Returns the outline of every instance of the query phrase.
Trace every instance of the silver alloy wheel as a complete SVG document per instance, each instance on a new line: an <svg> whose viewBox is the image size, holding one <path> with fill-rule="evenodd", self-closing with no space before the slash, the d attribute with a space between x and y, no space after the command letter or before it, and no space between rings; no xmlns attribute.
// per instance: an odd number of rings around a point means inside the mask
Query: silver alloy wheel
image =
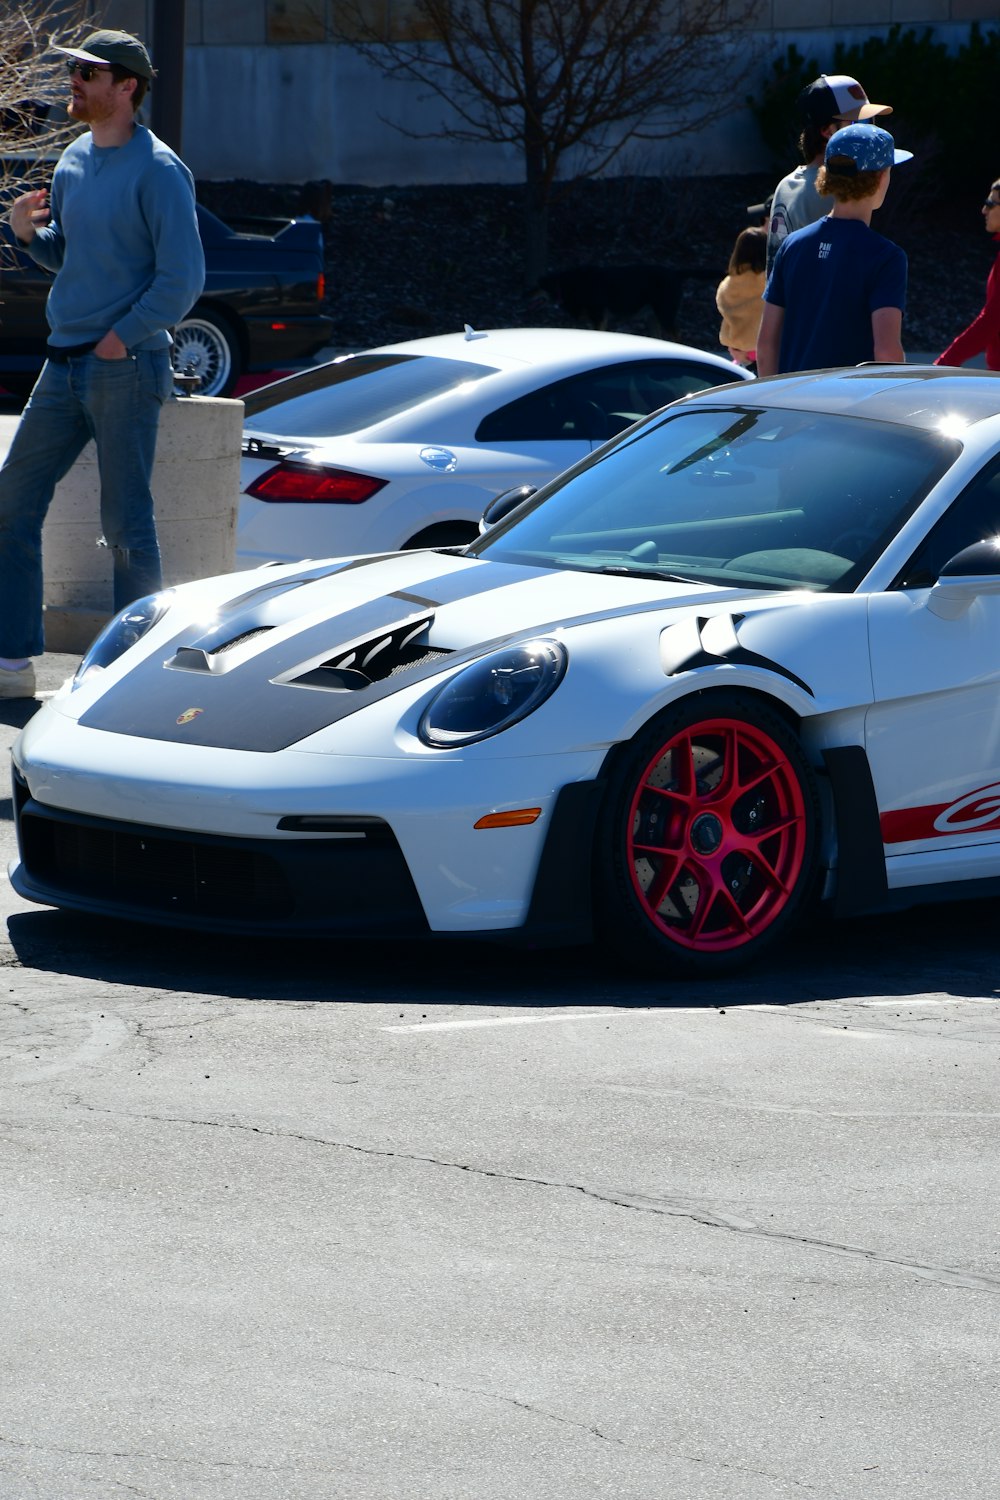
<svg viewBox="0 0 1000 1500"><path fill-rule="evenodd" d="M174 330L173 366L179 374L194 374L200 379L195 393L204 396L225 395L235 382L237 355L228 331L204 313L185 318Z"/></svg>

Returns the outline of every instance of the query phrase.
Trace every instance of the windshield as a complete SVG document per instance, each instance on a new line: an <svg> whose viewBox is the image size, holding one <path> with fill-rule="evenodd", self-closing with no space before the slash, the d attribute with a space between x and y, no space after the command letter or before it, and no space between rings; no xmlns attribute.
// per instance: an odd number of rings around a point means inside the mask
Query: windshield
<svg viewBox="0 0 1000 1500"><path fill-rule="evenodd" d="M368 428L426 400L495 372L494 368L470 362L423 355L383 354L348 355L249 394L245 400L245 427L251 431L287 437L320 438L345 435Z"/></svg>
<svg viewBox="0 0 1000 1500"><path fill-rule="evenodd" d="M500 524L470 549L475 554L522 564L687 579L736 587L853 590L907 516L954 459L959 445L916 429L822 413L697 404L655 419L555 485L523 518Z"/></svg>

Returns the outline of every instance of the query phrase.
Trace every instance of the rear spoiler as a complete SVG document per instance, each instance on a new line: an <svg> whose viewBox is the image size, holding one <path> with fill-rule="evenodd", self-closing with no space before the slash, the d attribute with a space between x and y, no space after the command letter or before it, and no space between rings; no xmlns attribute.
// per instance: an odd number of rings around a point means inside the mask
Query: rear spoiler
<svg viewBox="0 0 1000 1500"><path fill-rule="evenodd" d="M318 242L322 242L322 229L318 220L308 217L289 219L282 217L252 216L226 216L223 221L227 227L237 233L253 237L280 240L284 248L315 248Z"/></svg>

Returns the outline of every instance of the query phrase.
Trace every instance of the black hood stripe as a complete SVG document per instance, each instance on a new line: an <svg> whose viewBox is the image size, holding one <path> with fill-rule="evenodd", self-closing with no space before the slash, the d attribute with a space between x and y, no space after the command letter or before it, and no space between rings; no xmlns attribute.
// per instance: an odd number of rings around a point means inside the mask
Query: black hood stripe
<svg viewBox="0 0 1000 1500"><path fill-rule="evenodd" d="M83 727L162 742L269 753L284 749L412 684L441 676L442 655L430 655L401 672L362 687L337 687L334 675L317 674L317 668L351 648L420 621L429 609L498 589L496 567L479 564L475 570L463 569L423 581L421 594L402 590L376 597L285 636L280 620L275 629L260 636L261 646L247 655L222 653L209 665L210 652L268 622L265 609L279 591L268 584L239 597L210 632L200 635L188 626L109 689L78 720ZM513 640L550 633L580 623L643 614L663 614L669 603L660 598L552 620L517 624L512 629L447 654L447 670L475 660ZM319 569L305 579L285 580L286 591L383 559L366 558L353 563ZM746 591L734 590L716 596L712 602L746 601ZM539 570L517 569L516 583ZM436 641L437 651L448 651L447 642Z"/></svg>

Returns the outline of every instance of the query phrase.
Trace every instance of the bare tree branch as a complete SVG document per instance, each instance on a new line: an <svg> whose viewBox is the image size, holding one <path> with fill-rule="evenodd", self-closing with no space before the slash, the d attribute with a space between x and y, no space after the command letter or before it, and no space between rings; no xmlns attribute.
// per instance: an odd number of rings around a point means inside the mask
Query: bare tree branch
<svg viewBox="0 0 1000 1500"><path fill-rule="evenodd" d="M93 26L93 19L87 20L85 0L36 0L32 3L12 4L8 1L0 11L0 212L5 218L12 200L18 193L49 184L54 160L81 128L64 113L68 87L64 56L52 50L53 44L76 45ZM0 241L0 266L11 247Z"/></svg>
<svg viewBox="0 0 1000 1500"><path fill-rule="evenodd" d="M524 160L528 207L527 279L540 272L547 212L555 182L563 172L574 178L600 174L631 140L664 140L695 133L741 104L743 82L757 58L746 27L758 10L757 0L415 0L422 31L437 38L429 42L397 41L369 21L364 0L340 0L335 37L351 44L386 75L418 86L424 100L435 98L448 108L439 124L420 127L389 120L402 134L415 138L518 146Z"/></svg>

